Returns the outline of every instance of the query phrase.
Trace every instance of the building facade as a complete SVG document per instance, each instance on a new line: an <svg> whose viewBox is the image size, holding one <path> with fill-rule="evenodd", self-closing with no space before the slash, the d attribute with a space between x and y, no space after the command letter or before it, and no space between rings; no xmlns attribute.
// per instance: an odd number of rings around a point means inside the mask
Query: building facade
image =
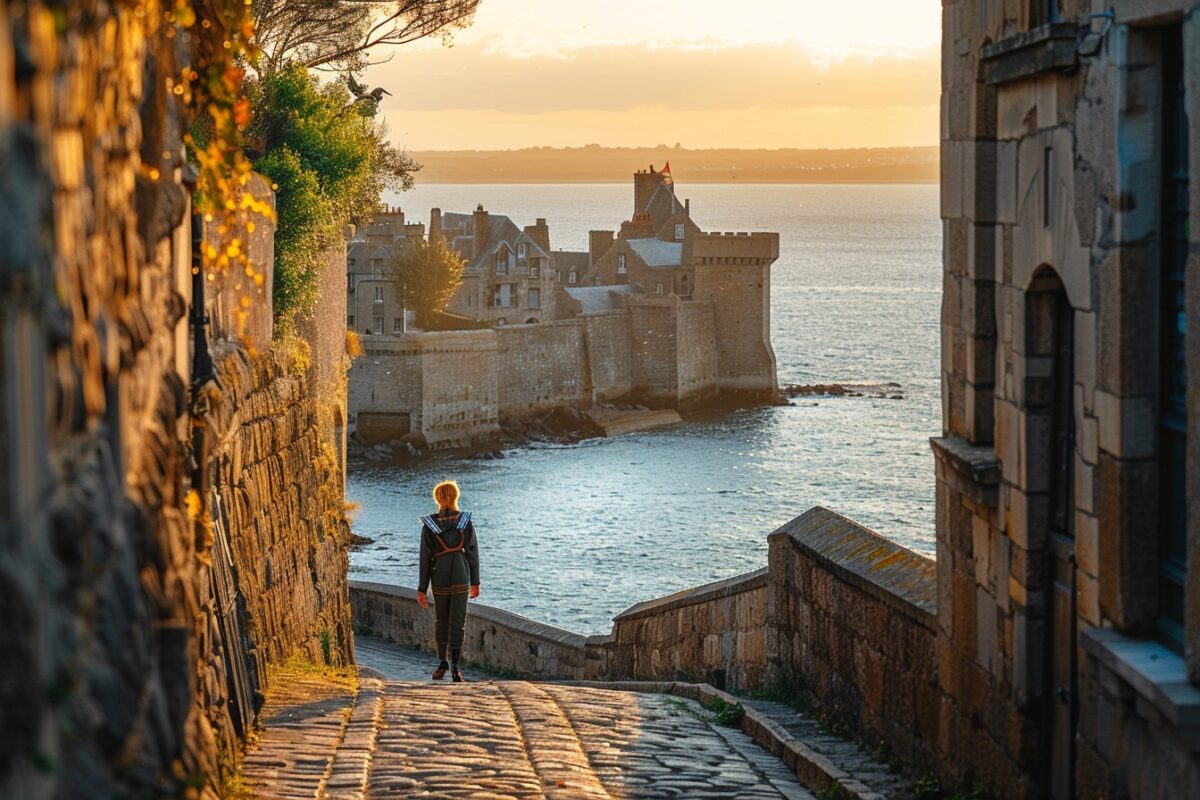
<svg viewBox="0 0 1200 800"><path fill-rule="evenodd" d="M947 766L956 779L979 782L1011 797L1200 797L1200 446L1194 432L1200 419L1200 342L1200 234L1192 223L1200 198L1191 167L1200 162L1200 4L1193 1L951 0L943 3L942 210L945 235L942 359L944 435L934 441L937 469L939 737L958 746Z"/></svg>
<svg viewBox="0 0 1200 800"><path fill-rule="evenodd" d="M393 278L394 260L423 240L425 233L424 224L407 222L403 210L385 206L374 220L352 238L347 246L346 278L347 308L346 329L370 335L396 335L406 330L405 311L398 306ZM412 312L407 315L411 323Z"/></svg>
<svg viewBox="0 0 1200 800"><path fill-rule="evenodd" d="M430 238L440 238L465 260L461 285L447 305L446 312L451 315L496 326L537 323L554 319L554 301L555 272L549 241L549 229L544 218L538 218L534 225L520 228L509 217L490 213L480 204L472 214L443 212L436 208L431 210Z"/></svg>

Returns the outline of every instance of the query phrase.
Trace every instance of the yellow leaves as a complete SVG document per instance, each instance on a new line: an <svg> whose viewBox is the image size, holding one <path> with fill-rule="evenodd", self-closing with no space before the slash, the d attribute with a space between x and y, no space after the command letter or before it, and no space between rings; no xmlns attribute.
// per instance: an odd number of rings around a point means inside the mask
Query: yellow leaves
<svg viewBox="0 0 1200 800"><path fill-rule="evenodd" d="M346 330L346 353L352 359L360 357L364 354L364 351L361 340L356 331L350 330Z"/></svg>
<svg viewBox="0 0 1200 800"><path fill-rule="evenodd" d="M188 519L194 522L198 519L202 508L201 498L198 492L194 489L190 489L185 496L185 507Z"/></svg>

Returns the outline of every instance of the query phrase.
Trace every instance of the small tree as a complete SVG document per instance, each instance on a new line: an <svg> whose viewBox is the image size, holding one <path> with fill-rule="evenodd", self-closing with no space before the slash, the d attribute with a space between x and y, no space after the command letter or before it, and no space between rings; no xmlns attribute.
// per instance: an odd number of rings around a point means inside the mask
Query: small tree
<svg viewBox="0 0 1200 800"><path fill-rule="evenodd" d="M390 268L390 275L394 282L397 304L407 310L415 310L418 321L426 322L435 314L442 311L462 282L464 261L457 252L449 249L443 242L436 240L432 242L421 242L411 248L407 248L394 258Z"/></svg>

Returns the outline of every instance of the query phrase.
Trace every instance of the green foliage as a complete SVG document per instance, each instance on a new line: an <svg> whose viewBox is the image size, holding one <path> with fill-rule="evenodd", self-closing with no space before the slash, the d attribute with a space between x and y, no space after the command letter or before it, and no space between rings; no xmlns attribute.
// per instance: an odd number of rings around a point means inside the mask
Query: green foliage
<svg viewBox="0 0 1200 800"><path fill-rule="evenodd" d="M418 320L426 320L433 314L442 311L461 282L464 262L457 252L449 249L440 241L436 239L431 242L422 242L398 254L390 268L394 282L397 304L403 308L416 311Z"/></svg>
<svg viewBox="0 0 1200 800"><path fill-rule="evenodd" d="M745 713L744 707L739 703L730 703L717 696L708 707L715 715L714 721L720 725L728 727L739 727Z"/></svg>
<svg viewBox="0 0 1200 800"><path fill-rule="evenodd" d="M374 119L375 107L370 103L352 103L349 92L340 81L323 85L302 66L292 66L248 86L253 111L247 135L247 150L255 170L267 176L275 186L277 222L275 243L274 306L277 317L288 321L311 310L316 301L324 250L339 241L345 223L362 224L374 217L382 190L411 188L413 174L420 166L386 142L386 127Z"/></svg>
<svg viewBox="0 0 1200 800"><path fill-rule="evenodd" d="M942 793L940 782L935 776L929 775L925 775L918 778L913 785L913 796L914 800L936 800L941 797Z"/></svg>
<svg viewBox="0 0 1200 800"><path fill-rule="evenodd" d="M322 629L319 634L319 639L325 664L331 664L332 660L331 647L332 643L330 631L327 629Z"/></svg>
<svg viewBox="0 0 1200 800"><path fill-rule="evenodd" d="M845 800L850 797L849 792L843 787L839 781L835 780L816 793L817 800Z"/></svg>

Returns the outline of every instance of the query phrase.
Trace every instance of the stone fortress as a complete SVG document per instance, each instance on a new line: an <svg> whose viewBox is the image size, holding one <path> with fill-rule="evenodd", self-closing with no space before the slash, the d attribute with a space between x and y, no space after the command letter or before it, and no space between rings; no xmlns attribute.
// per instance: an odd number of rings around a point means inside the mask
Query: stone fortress
<svg viewBox="0 0 1200 800"><path fill-rule="evenodd" d="M584 407L624 400L655 408L690 409L707 405L773 402L778 395L774 353L770 341L770 266L778 258L778 233L705 233L691 220L690 203L677 200L669 168L634 175L634 210L618 231L591 231L589 252L553 251L545 219L521 229L507 217L478 208L470 215L432 210L428 236L439 237L465 259L463 281L442 316L438 331L404 332L383 267L387 255L421 235L419 225L405 224L401 211L387 211L349 247L348 307L359 309L348 324L359 330L368 305L374 322L366 330L401 332L363 337L365 354L350 370L349 415L361 434L382 440L417 435L431 448L492 446L500 439L500 421L567 406ZM377 263L363 267L362 257Z"/></svg>

